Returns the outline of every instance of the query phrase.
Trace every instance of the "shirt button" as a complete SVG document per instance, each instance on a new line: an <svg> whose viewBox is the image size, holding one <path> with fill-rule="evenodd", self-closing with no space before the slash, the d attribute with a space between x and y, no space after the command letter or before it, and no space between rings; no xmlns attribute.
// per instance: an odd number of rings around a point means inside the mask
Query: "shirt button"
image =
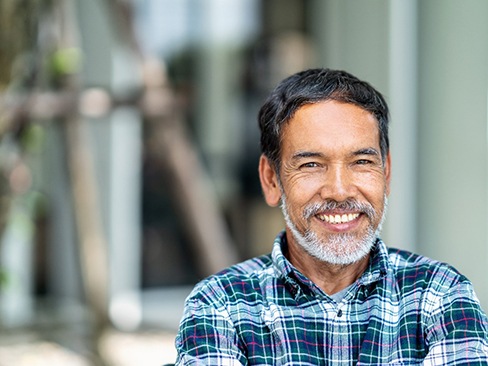
<svg viewBox="0 0 488 366"><path fill-rule="evenodd" d="M339 309L337 313L337 317L342 317L343 313L341 309Z"/></svg>

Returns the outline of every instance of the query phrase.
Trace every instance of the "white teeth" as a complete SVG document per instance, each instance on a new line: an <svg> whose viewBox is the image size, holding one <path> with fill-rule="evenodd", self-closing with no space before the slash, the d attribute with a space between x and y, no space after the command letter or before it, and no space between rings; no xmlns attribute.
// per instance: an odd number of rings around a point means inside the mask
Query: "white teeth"
<svg viewBox="0 0 488 366"><path fill-rule="evenodd" d="M333 224L337 224L346 223L351 221L355 219L359 216L359 213L348 213L350 214L337 215L339 214L333 215L319 215L318 217L323 221Z"/></svg>

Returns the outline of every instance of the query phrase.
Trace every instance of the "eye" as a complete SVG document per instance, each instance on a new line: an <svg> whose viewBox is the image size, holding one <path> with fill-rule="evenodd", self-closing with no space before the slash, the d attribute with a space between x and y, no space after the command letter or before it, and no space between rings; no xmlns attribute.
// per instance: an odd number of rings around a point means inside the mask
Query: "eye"
<svg viewBox="0 0 488 366"><path fill-rule="evenodd" d="M374 163L373 161L366 159L360 159L354 162L356 163L354 164L359 165L369 165Z"/></svg>
<svg viewBox="0 0 488 366"><path fill-rule="evenodd" d="M315 168L319 167L319 164L315 162L309 162L305 163L301 165L300 164L300 169L307 168Z"/></svg>

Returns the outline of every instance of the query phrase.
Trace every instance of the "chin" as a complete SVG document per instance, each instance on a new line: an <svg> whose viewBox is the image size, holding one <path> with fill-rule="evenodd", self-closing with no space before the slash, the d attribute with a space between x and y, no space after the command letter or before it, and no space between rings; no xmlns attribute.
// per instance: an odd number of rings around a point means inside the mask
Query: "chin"
<svg viewBox="0 0 488 366"><path fill-rule="evenodd" d="M297 243L311 256L323 262L331 264L344 266L353 264L366 257L374 246L376 241L376 237L373 230L369 229L367 233L361 238L355 236L350 234L337 234L323 240L319 239L313 232L309 232L304 235L300 233L293 227L288 227Z"/></svg>

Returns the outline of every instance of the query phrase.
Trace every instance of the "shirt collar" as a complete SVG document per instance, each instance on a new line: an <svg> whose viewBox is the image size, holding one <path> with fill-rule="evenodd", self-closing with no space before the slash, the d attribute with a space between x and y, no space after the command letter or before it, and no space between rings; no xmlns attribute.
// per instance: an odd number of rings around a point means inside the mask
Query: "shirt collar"
<svg viewBox="0 0 488 366"><path fill-rule="evenodd" d="M295 281L298 281L310 288L312 282L296 269L288 260L284 255L287 245L286 232L282 231L275 239L272 251L272 258L274 267L280 277L284 278L285 282L295 284ZM388 249L382 240L378 238L371 252L370 262L368 267L358 280L358 285L368 285L378 281L386 276L391 267L388 257Z"/></svg>
<svg viewBox="0 0 488 366"><path fill-rule="evenodd" d="M388 249L384 243L380 238L377 238L376 242L372 250L370 259L370 263L368 267L358 281L362 285L368 285L372 283L376 282L385 277L391 269L391 265L389 259Z"/></svg>

